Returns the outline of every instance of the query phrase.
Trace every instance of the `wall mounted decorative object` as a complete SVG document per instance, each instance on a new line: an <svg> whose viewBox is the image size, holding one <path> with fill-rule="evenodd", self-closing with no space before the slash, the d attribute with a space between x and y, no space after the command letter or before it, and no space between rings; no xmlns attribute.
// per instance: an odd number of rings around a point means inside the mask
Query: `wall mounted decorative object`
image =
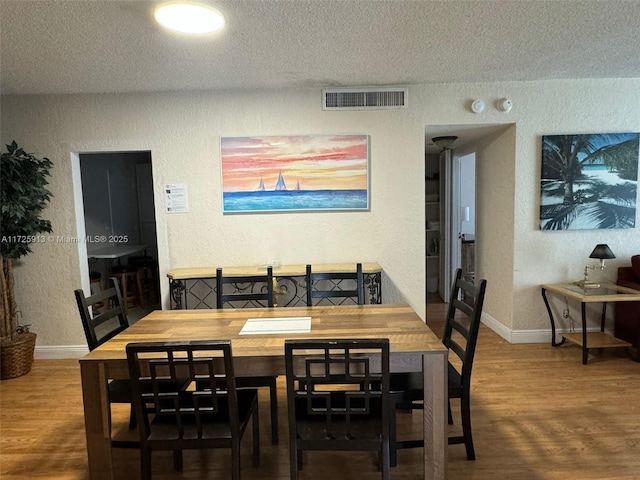
<svg viewBox="0 0 640 480"><path fill-rule="evenodd" d="M369 211L370 194L369 189L369 137L365 135L306 135L297 136L221 137L221 146L223 213L289 212L312 211Z"/></svg>
<svg viewBox="0 0 640 480"><path fill-rule="evenodd" d="M542 160L540 226L542 230L626 229L635 227L639 158L639 133L616 133L610 134L549 135L542 137Z"/></svg>

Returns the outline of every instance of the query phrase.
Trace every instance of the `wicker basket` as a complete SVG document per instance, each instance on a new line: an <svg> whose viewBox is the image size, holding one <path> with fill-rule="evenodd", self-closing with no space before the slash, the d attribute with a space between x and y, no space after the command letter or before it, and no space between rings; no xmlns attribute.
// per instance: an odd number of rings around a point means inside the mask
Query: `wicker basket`
<svg viewBox="0 0 640 480"><path fill-rule="evenodd" d="M14 342L4 344L0 345L0 380L18 377L24 375L30 371L32 366L36 340L36 334L31 332L27 332L19 334Z"/></svg>

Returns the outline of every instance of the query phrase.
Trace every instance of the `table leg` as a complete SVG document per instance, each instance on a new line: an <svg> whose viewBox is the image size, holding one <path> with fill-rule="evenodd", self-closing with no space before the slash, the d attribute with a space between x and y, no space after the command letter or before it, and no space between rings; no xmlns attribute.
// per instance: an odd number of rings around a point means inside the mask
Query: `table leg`
<svg viewBox="0 0 640 480"><path fill-rule="evenodd" d="M88 462L88 479L93 480L112 480L112 470L111 445L110 438L110 420L106 378L103 365L98 362L81 361L80 363L87 448Z"/></svg>
<svg viewBox="0 0 640 480"><path fill-rule="evenodd" d="M605 329L606 313L607 302L603 302L601 317L601 332L604 332Z"/></svg>
<svg viewBox="0 0 640 480"><path fill-rule="evenodd" d="M447 352L434 352L423 355L424 393L424 429L424 480L442 480L446 478L447 456L447 446L448 442L447 433Z"/></svg>
<svg viewBox="0 0 640 480"><path fill-rule="evenodd" d="M556 342L556 332L555 323L552 311L549 304L546 294L546 289L542 288L541 292L550 320L551 327L552 333L552 338L551 340L552 346L559 346L565 343L566 339L564 336L560 342Z"/></svg>
<svg viewBox="0 0 640 480"><path fill-rule="evenodd" d="M582 338L583 342L582 349L582 365L586 365L588 361L588 353L587 336L586 313L586 303L582 301L581 306L582 328Z"/></svg>

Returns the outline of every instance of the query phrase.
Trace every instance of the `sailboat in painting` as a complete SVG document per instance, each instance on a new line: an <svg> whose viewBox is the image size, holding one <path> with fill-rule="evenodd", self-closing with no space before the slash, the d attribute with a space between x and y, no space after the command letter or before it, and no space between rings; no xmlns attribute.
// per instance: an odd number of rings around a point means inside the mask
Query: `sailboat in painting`
<svg viewBox="0 0 640 480"><path fill-rule="evenodd" d="M296 184L295 190L298 191L300 191L300 186L299 179Z"/></svg>
<svg viewBox="0 0 640 480"><path fill-rule="evenodd" d="M280 170L279 174L278 179L275 186L275 191L286 191L287 189L285 182L282 175L282 173Z"/></svg>
<svg viewBox="0 0 640 480"><path fill-rule="evenodd" d="M262 178L261 178L259 183L258 190L259 191L265 191L265 186Z"/></svg>

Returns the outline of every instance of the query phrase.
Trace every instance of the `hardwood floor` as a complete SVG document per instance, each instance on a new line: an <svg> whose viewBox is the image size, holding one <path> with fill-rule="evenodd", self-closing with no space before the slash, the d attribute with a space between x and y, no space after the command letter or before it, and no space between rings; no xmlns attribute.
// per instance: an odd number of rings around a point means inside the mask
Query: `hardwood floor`
<svg viewBox="0 0 640 480"><path fill-rule="evenodd" d="M463 445L449 446L448 478L454 480L639 479L640 472L640 363L632 362L621 349L612 349L590 356L588 366L581 365L581 350L575 346L552 347L548 344L511 345L482 325L473 376L472 418L477 461L466 461ZM27 376L0 382L0 479L32 479L86 480L86 456L78 360L38 360ZM289 479L284 378L280 378L281 446L275 447L269 444L268 405L267 391L261 391L261 468L251 468L249 434L243 443L242 474L244 480ZM305 454L305 465L299 479L379 479L374 457L366 453L314 453ZM229 453L224 450L186 452L184 472L173 472L171 454L154 453L153 468L155 480L229 478ZM399 451L399 465L391 470L394 480L421 479L421 449ZM113 453L117 479L127 480L139 478L138 451L118 449ZM401 436L420 436L421 412L397 415ZM428 308L429 325L440 334L444 305L429 303ZM126 429L128 410L121 406L115 406L115 429ZM458 425L458 406L453 404L454 419Z"/></svg>

